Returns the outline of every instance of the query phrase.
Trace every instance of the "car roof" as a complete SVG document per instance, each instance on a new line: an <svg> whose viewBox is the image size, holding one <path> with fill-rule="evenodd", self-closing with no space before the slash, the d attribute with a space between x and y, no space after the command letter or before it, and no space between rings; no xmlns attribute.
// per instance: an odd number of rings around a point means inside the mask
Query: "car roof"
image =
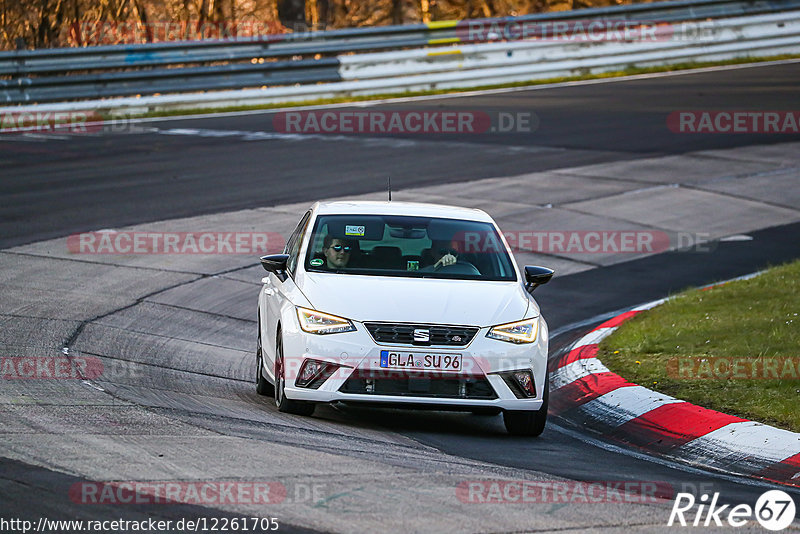
<svg viewBox="0 0 800 534"><path fill-rule="evenodd" d="M344 215L348 214L371 215L400 215L458 219L488 222L493 222L492 218L484 211L477 209L437 204L394 201L332 201L328 202L319 202L315 205L318 215Z"/></svg>

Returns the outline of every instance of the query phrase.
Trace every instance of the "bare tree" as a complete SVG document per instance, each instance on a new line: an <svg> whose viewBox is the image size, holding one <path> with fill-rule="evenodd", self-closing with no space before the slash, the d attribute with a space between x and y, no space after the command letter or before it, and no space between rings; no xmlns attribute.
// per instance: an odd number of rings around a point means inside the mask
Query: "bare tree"
<svg viewBox="0 0 800 534"><path fill-rule="evenodd" d="M0 41L0 45L2 48L6 48L8 43L12 40L9 32L7 16L7 9L6 0L0 0L0 30L2 39Z"/></svg>
<svg viewBox="0 0 800 534"><path fill-rule="evenodd" d="M278 0L277 7L279 20L283 25L293 29L306 28L307 22L305 12L305 0Z"/></svg>
<svg viewBox="0 0 800 534"><path fill-rule="evenodd" d="M470 18L516 15L562 9L614 4L639 0L0 0L0 49L15 49L19 40L29 47L82 46L123 42L142 42L170 38L193 39L219 36L217 32L203 31L207 23L214 23L214 27L227 32L235 31L237 22L253 22L278 32L306 28L308 23L317 29L384 25ZM181 33L172 33L168 38L153 34L152 22L180 23ZM120 27L137 26L137 33L121 36L118 32Z"/></svg>
<svg viewBox="0 0 800 534"><path fill-rule="evenodd" d="M404 9L403 0L392 0L392 24L396 25L403 24L404 20Z"/></svg>

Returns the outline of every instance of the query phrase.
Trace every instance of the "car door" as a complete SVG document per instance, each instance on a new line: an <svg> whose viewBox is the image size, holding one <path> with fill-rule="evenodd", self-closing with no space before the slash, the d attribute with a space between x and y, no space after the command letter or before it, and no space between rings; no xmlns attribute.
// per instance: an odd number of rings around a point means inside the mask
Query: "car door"
<svg viewBox="0 0 800 534"><path fill-rule="evenodd" d="M266 316L264 322L265 330L263 340L263 345L266 364L270 374L273 374L275 354L275 343L277 336L277 327L283 307L287 305L294 305L289 300L285 284L294 285L294 277L299 259L300 249L312 212L308 210L288 239L283 253L289 255L287 263L287 274L289 278L285 281L280 280L274 273L270 273L262 293L265 305L261 309L266 310Z"/></svg>

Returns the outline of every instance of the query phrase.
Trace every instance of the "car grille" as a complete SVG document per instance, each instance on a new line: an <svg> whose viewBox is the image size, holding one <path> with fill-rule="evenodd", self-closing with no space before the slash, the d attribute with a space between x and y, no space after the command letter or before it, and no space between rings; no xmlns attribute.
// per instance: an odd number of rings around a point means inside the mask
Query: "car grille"
<svg viewBox="0 0 800 534"><path fill-rule="evenodd" d="M386 323L368 322L364 324L373 338L377 343L415 345L465 346L469 344L479 330L479 327L461 326L435 325L400 323ZM419 329L428 330L430 334L429 342L414 342L414 331Z"/></svg>
<svg viewBox="0 0 800 534"><path fill-rule="evenodd" d="M398 372L398 377L388 376L386 371L355 371L338 390L342 393L418 397L450 398L459 399L479 399L488 400L497 398L495 391L484 377L460 377L446 378L442 377L418 378L403 376Z"/></svg>

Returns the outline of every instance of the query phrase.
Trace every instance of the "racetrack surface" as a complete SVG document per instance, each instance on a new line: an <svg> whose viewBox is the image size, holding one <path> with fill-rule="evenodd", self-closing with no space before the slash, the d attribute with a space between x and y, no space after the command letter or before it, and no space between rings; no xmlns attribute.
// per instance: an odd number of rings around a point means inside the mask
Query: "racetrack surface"
<svg viewBox="0 0 800 534"><path fill-rule="evenodd" d="M486 113L498 123L497 113L532 113L539 121L534 131L390 136L333 136L303 140L260 135L274 133L273 112L183 120L169 120L134 124L115 135L38 136L0 135L0 164L4 177L0 185L0 248L83 231L262 206L269 206L384 190L390 176L396 189L514 175L596 163L796 140L800 135L728 134L675 134L665 126L669 113L682 110L790 110L796 108L800 62L778 65L605 82L480 96L445 97L376 106L384 110L460 110Z"/></svg>
<svg viewBox="0 0 800 534"><path fill-rule="evenodd" d="M660 481L677 491L720 491L722 503L754 503L765 487L741 480L635 457L557 418L539 440L506 436L499 417L322 406L312 419L280 415L269 401L256 396L251 385L255 298L261 271L250 258L63 258L58 240L0 254L4 290L3 355L54 355L66 344L73 355L101 358L109 373L88 384L77 381L1 381L5 448L0 488L2 517L167 517L270 513L290 525L324 531L356 531L388 524L391 530L438 531L665 530L671 503L498 505L466 503L455 498L457 484L477 479ZM7 177L3 182L2 231L4 247L87 230L291 202L380 190L389 170L396 188L513 175L593 163L628 161L699 150L767 145L792 139L774 136L685 136L668 133L664 117L674 109L721 108L787 109L796 103L798 66L788 65L555 89L395 104L394 108L449 106L536 111L541 125L535 134L470 138L247 140L246 134L211 136L210 131L268 131L265 114L147 123L159 132L62 139L0 140ZM752 272L799 256L797 223L748 232L752 240L717 243L709 252L671 252L559 276L535 293L554 333L553 352L577 335L571 324L682 289ZM294 497L315 483L323 484L325 499L295 499L277 506L103 506L78 504L67 497L69 486L83 480L206 480L280 480ZM286 207L271 214L285 235L301 213ZM218 228L213 215L183 224L185 228Z"/></svg>

